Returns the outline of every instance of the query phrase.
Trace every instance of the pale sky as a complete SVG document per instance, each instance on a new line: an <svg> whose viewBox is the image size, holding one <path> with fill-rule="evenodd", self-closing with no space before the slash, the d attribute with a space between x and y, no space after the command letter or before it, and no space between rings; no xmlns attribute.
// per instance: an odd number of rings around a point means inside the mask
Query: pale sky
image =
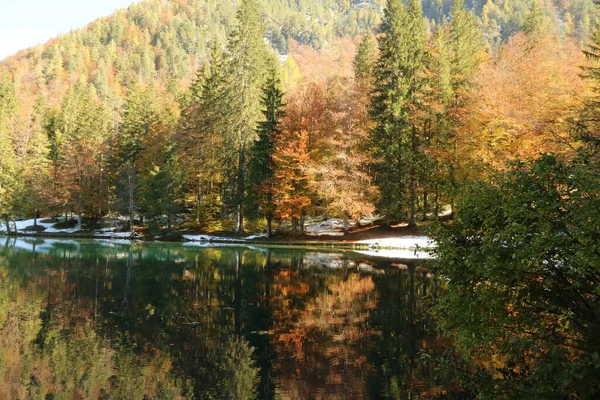
<svg viewBox="0 0 600 400"><path fill-rule="evenodd" d="M4 59L20 50L41 44L54 37L85 26L97 18L109 15L119 8L125 8L140 0L0 0L0 59Z"/></svg>

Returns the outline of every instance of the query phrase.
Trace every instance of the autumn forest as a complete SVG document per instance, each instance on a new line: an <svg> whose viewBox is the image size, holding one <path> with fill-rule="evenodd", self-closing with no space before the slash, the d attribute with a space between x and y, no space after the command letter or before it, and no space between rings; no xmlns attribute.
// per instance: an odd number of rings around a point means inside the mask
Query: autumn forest
<svg viewBox="0 0 600 400"><path fill-rule="evenodd" d="M94 223L109 215L121 214L156 231L184 224L195 229L243 231L246 220L255 229L269 229L274 222L288 221L295 231L302 232L306 217L321 215L352 221L377 212L390 221L405 221L412 224L439 214L442 207L454 204L463 183L506 168L509 160L534 159L547 152L571 155L579 142L577 122L593 92L594 80L584 79L581 67L589 63L581 49L592 49L589 36L594 17L591 3L518 2L520 13L501 2L481 4L394 1L362 3L307 1L295 6L244 0L238 5L209 1L168 1L148 0L0 62L0 209L8 218L74 214ZM336 12L324 13L325 5Z"/></svg>
<svg viewBox="0 0 600 400"><path fill-rule="evenodd" d="M0 231L8 233L0 252L1 336L0 373L16 399L61 392L100 398L150 397L163 398L275 398L282 393L304 393L291 398L323 398L334 392L347 399L350 381L359 397L465 399L592 399L600 396L600 97L600 32L593 0L229 0L146 0L0 61ZM291 235L290 244L323 219L338 219L346 232L359 220L381 232L412 238L432 246L385 255L379 246L340 251L278 249L268 240L251 244L159 243L16 238L11 223L34 221L27 229L34 236L52 221L77 233L109 229L111 235L182 241L182 233L215 233L237 238L244 232ZM147 351L149 360L141 370L134 357ZM57 334L60 320L71 321ZM43 371L56 370L56 380Z"/></svg>

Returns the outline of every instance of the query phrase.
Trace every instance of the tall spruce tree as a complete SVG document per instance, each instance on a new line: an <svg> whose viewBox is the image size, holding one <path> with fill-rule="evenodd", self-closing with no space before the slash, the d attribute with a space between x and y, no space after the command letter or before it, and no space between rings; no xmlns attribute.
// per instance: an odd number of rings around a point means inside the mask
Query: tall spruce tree
<svg viewBox="0 0 600 400"><path fill-rule="evenodd" d="M533 0L530 7L529 12L526 16L523 24L522 31L529 37L531 41L536 41L543 33L544 17L544 13L537 0Z"/></svg>
<svg viewBox="0 0 600 400"><path fill-rule="evenodd" d="M159 119L157 101L157 93L154 87L150 86L144 87L135 84L129 91L126 98L123 114L123 119L120 129L120 134L117 138L118 142L118 147L116 157L118 157L118 164L121 165L129 161L135 166L144 150L144 145L145 139L151 135L153 130Z"/></svg>
<svg viewBox="0 0 600 400"><path fill-rule="evenodd" d="M267 81L263 89L262 101L263 111L263 119L259 124L257 129L258 139L254 143L250 165L249 181L252 198L259 207L259 211L267 221L267 237L271 237L272 229L272 222L274 214L274 189L275 167L273 156L276 140L281 131L281 122L284 115L284 104L278 68L274 59L268 73Z"/></svg>
<svg viewBox="0 0 600 400"><path fill-rule="evenodd" d="M264 39L265 31L257 0L243 0L237 12L237 24L229 39L229 45L231 76L231 103L228 133L225 139L226 147L233 150L230 156L231 165L235 165L235 172L231 176L236 185L232 185L234 191L233 204L236 214L236 231L243 232L244 228L244 210L247 168L247 155L256 136L256 127L261 116L260 105L261 90L265 80L265 62L267 58L268 49Z"/></svg>
<svg viewBox="0 0 600 400"><path fill-rule="evenodd" d="M363 85L369 87L373 78L375 66L377 62L378 53L377 46L377 40L371 31L367 31L358 47L357 53L353 61L353 68L356 80L359 85Z"/></svg>
<svg viewBox="0 0 600 400"><path fill-rule="evenodd" d="M99 194L98 189L104 186L100 184L103 171L102 156L108 129L108 119L104 108L96 102L88 87L80 82L69 89L62 102L62 112L59 117L58 123L54 128L62 134L62 143L60 149L60 156L62 160L60 174L55 177L61 181L56 183L64 198L65 204L69 210L77 212L78 229L81 229L82 215L86 214L96 219L101 215L103 206L98 203L107 197Z"/></svg>
<svg viewBox="0 0 600 400"><path fill-rule="evenodd" d="M157 232L160 228L160 220L163 216L166 217L166 224L167 232L171 231L175 216L182 210L182 186L184 179L183 173L179 167L179 163L174 143L168 140L161 150L161 155L151 169L146 177L141 183L141 190L143 194L143 204L150 223L151 230Z"/></svg>
<svg viewBox="0 0 600 400"><path fill-rule="evenodd" d="M451 55L451 67L452 89L458 97L460 91L466 91L471 87L473 74L481 62L481 53L485 47L484 35L477 17L469 10L465 9L464 0L455 0L451 13L450 32L449 36Z"/></svg>
<svg viewBox="0 0 600 400"><path fill-rule="evenodd" d="M593 92L586 100L580 116L575 122L575 130L580 138L584 141L590 144L592 148L600 150L600 130L598 127L598 121L600 121L600 25L593 32L585 46L583 51L588 63L584 68L584 72L583 76L590 82L593 89Z"/></svg>
<svg viewBox="0 0 600 400"><path fill-rule="evenodd" d="M467 95L473 87L473 76L481 61L481 55L486 45L483 32L478 19L471 11L466 9L463 0L456 0L451 11L451 20L449 26L448 44L450 67L450 84L452 93L451 102L444 105L446 109L443 130L439 131L438 146L446 151L446 156L442 162L446 165L445 169L447 173L445 191L450 194L450 203L454 203L454 193L457 187L458 177L458 159L456 139L456 132L460 124L460 116L464 111L468 97Z"/></svg>
<svg viewBox="0 0 600 400"><path fill-rule="evenodd" d="M16 176L17 166L12 144L6 126L9 118L16 108L16 96L13 84L7 77L0 77L0 215L5 215L5 219L7 232L11 232L8 223L8 215L11 210L11 203L16 182Z"/></svg>
<svg viewBox="0 0 600 400"><path fill-rule="evenodd" d="M111 162L115 180L114 184L116 205L122 212L126 212L129 217L129 229L134 232L135 212L139 210L142 203L139 198L139 190L137 184L144 172L139 162L145 149L148 138L156 126L158 119L156 94L153 87L141 87L136 83L130 89L126 96L119 134L115 137Z"/></svg>
<svg viewBox="0 0 600 400"><path fill-rule="evenodd" d="M225 59L220 45L216 41L211 45L210 56L210 64L202 67L190 89L190 104L184 109L181 127L181 138L180 145L183 151L182 159L187 170L188 188L196 194L195 218L200 227L207 228L217 220L221 211L224 174L227 169L227 159L222 140L227 136L228 120L231 104L231 78L225 64Z"/></svg>
<svg viewBox="0 0 600 400"><path fill-rule="evenodd" d="M375 69L374 91L371 100L372 117L376 124L372 136L376 162L374 166L375 181L380 190L379 208L385 213L388 220L408 217L410 226L415 224L417 179L418 165L420 158L419 116L422 108L421 93L425 85L425 76L428 55L426 46L427 38L419 0L412 0L407 8L400 0L388 0L381 29L381 37L379 43L380 56Z"/></svg>

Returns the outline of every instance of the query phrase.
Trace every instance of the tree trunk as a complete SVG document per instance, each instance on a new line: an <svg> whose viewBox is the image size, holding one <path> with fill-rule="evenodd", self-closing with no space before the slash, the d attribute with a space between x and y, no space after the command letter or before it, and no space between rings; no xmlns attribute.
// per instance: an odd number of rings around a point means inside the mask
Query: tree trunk
<svg viewBox="0 0 600 400"><path fill-rule="evenodd" d="M83 209L83 195L82 188L84 187L83 182L84 182L83 177L81 174L79 179L80 189L78 195L78 201L77 208L78 206L77 215L77 230L81 232L82 226L81 216Z"/></svg>
<svg viewBox="0 0 600 400"><path fill-rule="evenodd" d="M416 127L413 125L412 130L411 141L413 158L410 163L409 195L410 209L409 228L414 228L416 225L416 184L415 169L416 147Z"/></svg>
<svg viewBox="0 0 600 400"><path fill-rule="evenodd" d="M238 180L237 195L237 221L236 232L240 233L244 232L243 208L244 202L244 188L245 184L244 179L244 173L245 155L244 146L242 145L239 150Z"/></svg>
<svg viewBox="0 0 600 400"><path fill-rule="evenodd" d="M134 218L134 214L133 209L130 209L129 224L130 222L130 230L133 237L134 231L135 233L134 227L134 223L135 219Z"/></svg>
<svg viewBox="0 0 600 400"><path fill-rule="evenodd" d="M297 219L296 217L292 217L291 224L292 222L292 233L295 235L297 232L297 228L298 222L297 224Z"/></svg>
<svg viewBox="0 0 600 400"><path fill-rule="evenodd" d="M200 217L202 200L202 186L200 178L199 180L197 189L196 206L196 221L199 225L200 221Z"/></svg>
<svg viewBox="0 0 600 400"><path fill-rule="evenodd" d="M423 221L426 221L427 219L428 201L428 193L426 190L423 195Z"/></svg>
<svg viewBox="0 0 600 400"><path fill-rule="evenodd" d="M37 227L38 211L38 209L36 208L34 208L34 227Z"/></svg>
<svg viewBox="0 0 600 400"><path fill-rule="evenodd" d="M345 217L344 220L344 233L347 234L349 233L349 222L348 217Z"/></svg>
<svg viewBox="0 0 600 400"><path fill-rule="evenodd" d="M439 196L438 189L436 189L434 201L435 201L434 210L434 216L436 223L439 219L440 208L439 205Z"/></svg>
<svg viewBox="0 0 600 400"><path fill-rule="evenodd" d="M266 232L267 238L271 238L272 234L272 217L268 216L267 217L266 219L267 223L267 228Z"/></svg>
<svg viewBox="0 0 600 400"><path fill-rule="evenodd" d="M3 217L5 222L7 235L9 235L11 234L11 230L9 220L8 214L3 214Z"/></svg>
<svg viewBox="0 0 600 400"><path fill-rule="evenodd" d="M128 194L129 209L130 219L130 228L132 236L134 235L135 217L135 172L130 164L127 172Z"/></svg>
<svg viewBox="0 0 600 400"><path fill-rule="evenodd" d="M305 212L304 209L301 213L300 219L299 221L300 235L304 235L305 216Z"/></svg>

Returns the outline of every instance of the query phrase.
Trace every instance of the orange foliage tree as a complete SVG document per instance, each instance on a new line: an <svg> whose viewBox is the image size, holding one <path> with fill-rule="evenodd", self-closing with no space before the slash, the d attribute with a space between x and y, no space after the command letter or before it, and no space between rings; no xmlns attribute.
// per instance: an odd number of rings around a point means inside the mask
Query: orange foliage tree
<svg viewBox="0 0 600 400"><path fill-rule="evenodd" d="M497 169L502 169L507 159L534 158L545 152L563 152L568 150L566 143L570 142L568 121L577 107L581 92L586 90L579 75L582 55L576 44L568 41L561 42L552 37L543 37L532 43L523 33L512 37L500 50L497 56L484 63L475 79L476 87L472 95L465 123L458 135L459 158L463 163L463 170L474 171L473 164L481 164Z"/></svg>

